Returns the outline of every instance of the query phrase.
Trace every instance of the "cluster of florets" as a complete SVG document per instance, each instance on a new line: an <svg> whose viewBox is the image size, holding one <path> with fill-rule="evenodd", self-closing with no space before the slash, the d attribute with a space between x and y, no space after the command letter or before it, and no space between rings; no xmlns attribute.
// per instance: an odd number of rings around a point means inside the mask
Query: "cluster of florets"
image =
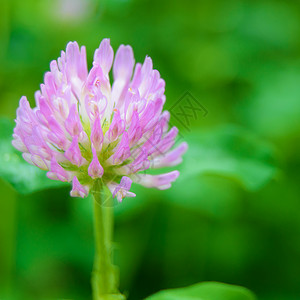
<svg viewBox="0 0 300 300"><path fill-rule="evenodd" d="M143 64L136 63L133 76L134 60L133 52L130 46L120 45L113 62L114 54L109 39L104 39L94 54L93 68L88 72L85 46L80 48L76 42L70 42L57 61L50 62L50 71L45 74L44 82L35 95L36 107L32 110L25 96L21 97L18 109L13 144L17 149L23 152L23 158L28 162L46 171L49 179L73 182L72 196L87 196L96 179L101 178L102 183L108 186L114 196L120 201L126 196L136 196L129 191L132 182L136 182L146 187L154 187L160 189L167 189L180 173L175 171L158 175L140 174L142 170L176 165L182 161L181 157L188 147L185 142L172 150L178 131L175 126L168 131L169 112L163 111L165 84L158 71L153 69L151 58L146 57ZM113 63L113 85L110 84L109 74Z"/></svg>

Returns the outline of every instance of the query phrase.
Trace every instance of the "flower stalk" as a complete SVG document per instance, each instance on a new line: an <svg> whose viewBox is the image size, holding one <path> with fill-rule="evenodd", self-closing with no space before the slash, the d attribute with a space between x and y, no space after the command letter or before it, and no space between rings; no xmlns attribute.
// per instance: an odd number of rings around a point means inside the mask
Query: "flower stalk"
<svg viewBox="0 0 300 300"><path fill-rule="evenodd" d="M170 112L162 110L166 100L165 91L165 82L154 68L151 58L146 56L143 64L135 62L133 51L130 46L121 45L115 55L109 39L103 39L94 54L93 67L88 71L86 56L86 48L74 42L69 42L59 58L50 62L50 71L45 74L40 90L35 93L36 107L32 109L26 97L21 97L14 130L12 145L22 153L23 158L29 163L47 172L48 179L72 183L72 189L70 193L72 197L86 197L91 193L94 198L95 259L92 278L93 300L126 299L118 290L119 280L118 270L112 263L113 209L107 199L116 198L120 202L126 197L136 197L130 190L133 182L148 188L169 189L180 173L176 170L155 175L140 173L150 168L155 169L175 166L182 162L182 156L189 146L184 142L174 148L178 131L176 127L169 128ZM109 73L112 69L113 81L111 83ZM106 189L111 196L105 195Z"/></svg>
<svg viewBox="0 0 300 300"><path fill-rule="evenodd" d="M112 247L113 225L113 209L111 205L104 205L105 196L103 186L100 180L96 180L92 190L94 213L94 226L95 248L95 256L92 277L93 300L110 300L117 299L123 300L126 298L118 291L119 279L118 268L112 264Z"/></svg>

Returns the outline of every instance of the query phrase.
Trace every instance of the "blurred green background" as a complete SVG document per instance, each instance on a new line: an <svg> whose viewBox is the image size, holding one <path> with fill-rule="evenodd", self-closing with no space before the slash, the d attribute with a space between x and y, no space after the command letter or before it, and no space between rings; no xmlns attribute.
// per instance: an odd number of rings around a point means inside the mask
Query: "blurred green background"
<svg viewBox="0 0 300 300"><path fill-rule="evenodd" d="M137 61L142 62L146 54L152 57L154 64L166 81L166 109L170 108L188 91L209 113L205 116L199 112L196 119L192 117L187 130L173 117L170 121L181 129L181 138L189 142L190 147L179 169L182 175L169 191L148 190L134 185L137 197L127 199L115 208L115 261L121 268L121 290L132 299L141 299L161 289L184 286L198 282L213 280L245 286L255 292L260 300L285 300L300 299L300 172L300 1L269 0L187 1L135 0L88 1L80 0L2 0L0 12L0 115L7 120L1 121L0 175L11 183L0 181L0 294L4 295L2 299L47 299L57 298L91 299L90 277L94 250L93 245L91 199L69 198L69 186L38 191L25 163L21 166L11 163L9 157L11 126L20 97L26 95L34 107L34 92L38 89L51 60L57 58L70 40L75 40L87 47L88 61L91 67L93 52L103 38L109 37L115 50L122 43L132 45ZM36 178L44 178L42 173L36 173Z"/></svg>

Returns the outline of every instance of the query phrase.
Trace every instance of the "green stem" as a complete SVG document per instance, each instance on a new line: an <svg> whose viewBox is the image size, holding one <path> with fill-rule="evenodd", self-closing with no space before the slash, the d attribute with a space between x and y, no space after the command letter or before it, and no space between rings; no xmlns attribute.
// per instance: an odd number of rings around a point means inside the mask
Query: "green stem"
<svg viewBox="0 0 300 300"><path fill-rule="evenodd" d="M94 267L92 275L92 280L93 300L108 300L117 299L124 300L125 298L118 290L118 270L112 263L112 244L111 246L113 227L113 208L108 205L103 206L104 194L103 187L100 180L97 179L93 187L92 194L94 198L94 225L95 247L95 252Z"/></svg>

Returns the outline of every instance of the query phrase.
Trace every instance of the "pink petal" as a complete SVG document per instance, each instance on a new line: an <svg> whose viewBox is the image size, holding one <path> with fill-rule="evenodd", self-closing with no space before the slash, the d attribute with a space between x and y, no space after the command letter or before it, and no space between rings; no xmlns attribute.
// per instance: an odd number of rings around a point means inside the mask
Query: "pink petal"
<svg viewBox="0 0 300 300"><path fill-rule="evenodd" d="M67 75L71 81L72 77L77 77L81 79L81 80L85 80L87 76L88 72L87 70L86 55L86 50L84 46L82 46L80 50L77 42L70 42L67 44L66 51Z"/></svg>
<svg viewBox="0 0 300 300"><path fill-rule="evenodd" d="M87 95L85 98L85 108L87 112L89 118L92 122L98 117L100 117L101 118L107 109L107 99L104 94L102 94L99 90L98 93L95 95Z"/></svg>
<svg viewBox="0 0 300 300"><path fill-rule="evenodd" d="M157 157L152 161L151 167L153 168L157 168L168 167L177 165L182 162L182 155L187 151L188 147L187 143L185 142L183 142L176 148L171 151Z"/></svg>
<svg viewBox="0 0 300 300"><path fill-rule="evenodd" d="M52 75L53 73L54 81L56 85L57 86L61 85L63 80L63 75L61 71L59 70L58 65L56 60L54 60L50 62L50 68Z"/></svg>
<svg viewBox="0 0 300 300"><path fill-rule="evenodd" d="M98 64L101 68L104 74L108 74L111 68L113 60L114 53L112 48L110 44L110 39L103 39L100 44L100 45L98 49L96 49L94 56L94 64Z"/></svg>
<svg viewBox="0 0 300 300"><path fill-rule="evenodd" d="M133 162L129 165L129 172L131 173L135 173L139 171L148 169L150 166L150 162L148 159L148 151L146 147L144 146L142 147L135 150L135 151L131 156L135 158Z"/></svg>
<svg viewBox="0 0 300 300"><path fill-rule="evenodd" d="M88 194L88 190L86 186L81 185L76 176L74 176L72 183L72 189L70 193L71 196L74 197L79 197L83 198L87 196Z"/></svg>
<svg viewBox="0 0 300 300"><path fill-rule="evenodd" d="M65 149L65 148L69 143L66 138L66 137L62 128L58 123L53 117L51 117L48 122L50 131L47 136L52 143L56 144L57 147L61 149Z"/></svg>
<svg viewBox="0 0 300 300"><path fill-rule="evenodd" d="M142 99L147 93L147 92L151 86L151 74L153 69L153 65L152 61L150 57L146 56L145 60L141 69L141 76L142 78L141 83L139 87L139 89Z"/></svg>
<svg viewBox="0 0 300 300"><path fill-rule="evenodd" d="M69 173L62 168L57 162L55 158L53 157L51 161L50 168L50 172L47 173L47 177L50 179L55 180L59 180L65 182L66 182L70 181L70 177Z"/></svg>
<svg viewBox="0 0 300 300"><path fill-rule="evenodd" d="M153 154L155 155L162 154L166 152L173 147L174 143L175 143L175 139L178 133L178 129L175 127L173 127L161 140L155 147L155 151L150 154L154 153Z"/></svg>
<svg viewBox="0 0 300 300"><path fill-rule="evenodd" d="M87 79L85 83L85 87L90 95L97 96L97 94L101 93L107 96L110 96L110 92L111 88L109 80L107 74L104 74L102 69L101 68L98 64L94 64L94 65L90 71Z"/></svg>
<svg viewBox="0 0 300 300"><path fill-rule="evenodd" d="M164 132L165 132L169 129L168 128L170 117L170 113L168 111L164 111L161 115L160 117L160 121L162 125L163 131Z"/></svg>
<svg viewBox="0 0 300 300"><path fill-rule="evenodd" d="M128 129L129 145L131 146L138 142L142 136L142 129L139 123L139 120L138 113L135 111L132 116L131 122L129 127Z"/></svg>
<svg viewBox="0 0 300 300"><path fill-rule="evenodd" d="M12 142L13 147L22 152L27 152L28 150L24 143L22 141L17 135L12 135L14 136L14 140Z"/></svg>
<svg viewBox="0 0 300 300"><path fill-rule="evenodd" d="M29 103L26 97L24 96L22 96L19 103L19 107L17 110L17 122L22 126L22 130L26 132L30 133L33 127L33 126L37 124L37 121L35 115L33 111L30 107Z"/></svg>
<svg viewBox="0 0 300 300"><path fill-rule="evenodd" d="M100 178L101 178L104 172L103 168L99 162L96 151L94 148L92 149L93 157L91 164L89 165L88 172L89 176L93 178L93 179Z"/></svg>
<svg viewBox="0 0 300 300"><path fill-rule="evenodd" d="M171 172L158 175L154 175L142 174L134 175L133 180L133 181L142 185L143 186L150 188L156 188L162 190L167 189L171 187L171 182L175 181L178 177L179 175L179 171L173 171Z"/></svg>
<svg viewBox="0 0 300 300"><path fill-rule="evenodd" d="M134 73L131 83L131 88L134 89L138 89L139 86L141 82L142 78L141 73L142 65L139 63L137 63L135 67Z"/></svg>
<svg viewBox="0 0 300 300"><path fill-rule="evenodd" d="M44 159L51 160L52 156L53 156L53 152L49 147L45 141L40 129L37 125L33 127L31 136L25 136L24 141L24 143L27 148L31 154L35 154L40 156L44 158Z"/></svg>
<svg viewBox="0 0 300 300"><path fill-rule="evenodd" d="M134 57L132 49L130 46L127 46L121 45L117 51L115 59L113 68L113 72L114 80L120 80L120 79L125 82L129 82L130 79L132 74L134 63Z"/></svg>
<svg viewBox="0 0 300 300"><path fill-rule="evenodd" d="M132 48L128 46L121 45L117 51L114 63L113 70L114 82L112 88L112 93L111 97L112 99L111 103L114 104L116 108L121 108L124 102L126 92L127 92L132 74L134 63L134 58Z"/></svg>
<svg viewBox="0 0 300 300"><path fill-rule="evenodd" d="M125 127L125 123L124 120L121 119L120 113L118 109L115 109L114 112L114 116L111 124L107 133L106 134L108 141L111 142L115 141L124 131Z"/></svg>
<svg viewBox="0 0 300 300"><path fill-rule="evenodd" d="M71 144L67 151L65 153L65 157L73 164L79 166L77 167L81 166L84 160L81 154L80 149L78 143L78 138L76 135L73 139Z"/></svg>
<svg viewBox="0 0 300 300"><path fill-rule="evenodd" d="M41 169L44 170L49 170L49 161L47 161L41 157L37 155L31 155L31 159L34 164L35 165Z"/></svg>
<svg viewBox="0 0 300 300"><path fill-rule="evenodd" d="M128 133L126 132L124 132L121 140L118 145L116 152L112 155L112 164L116 165L119 164L120 164L130 157L130 150L128 137ZM108 160L111 162L111 159Z"/></svg>
<svg viewBox="0 0 300 300"><path fill-rule="evenodd" d="M129 177L123 176L121 180L119 186L118 184L113 182L108 184L108 187L112 193L113 197L113 198L117 196L118 201L120 202L122 201L124 197L133 197L137 196L133 193L129 192L130 186L131 188L132 181Z"/></svg>
<svg viewBox="0 0 300 300"><path fill-rule="evenodd" d="M100 119L101 118L97 117L94 122L92 129L91 136L91 140L93 147L97 150L95 151L100 151L102 147L102 144L104 139L101 124Z"/></svg>
<svg viewBox="0 0 300 300"><path fill-rule="evenodd" d="M82 123L81 123L76 104L73 104L70 109L69 115L68 116L64 124L65 124L65 127L68 132L72 137L77 136L81 135L80 134L83 130Z"/></svg>

